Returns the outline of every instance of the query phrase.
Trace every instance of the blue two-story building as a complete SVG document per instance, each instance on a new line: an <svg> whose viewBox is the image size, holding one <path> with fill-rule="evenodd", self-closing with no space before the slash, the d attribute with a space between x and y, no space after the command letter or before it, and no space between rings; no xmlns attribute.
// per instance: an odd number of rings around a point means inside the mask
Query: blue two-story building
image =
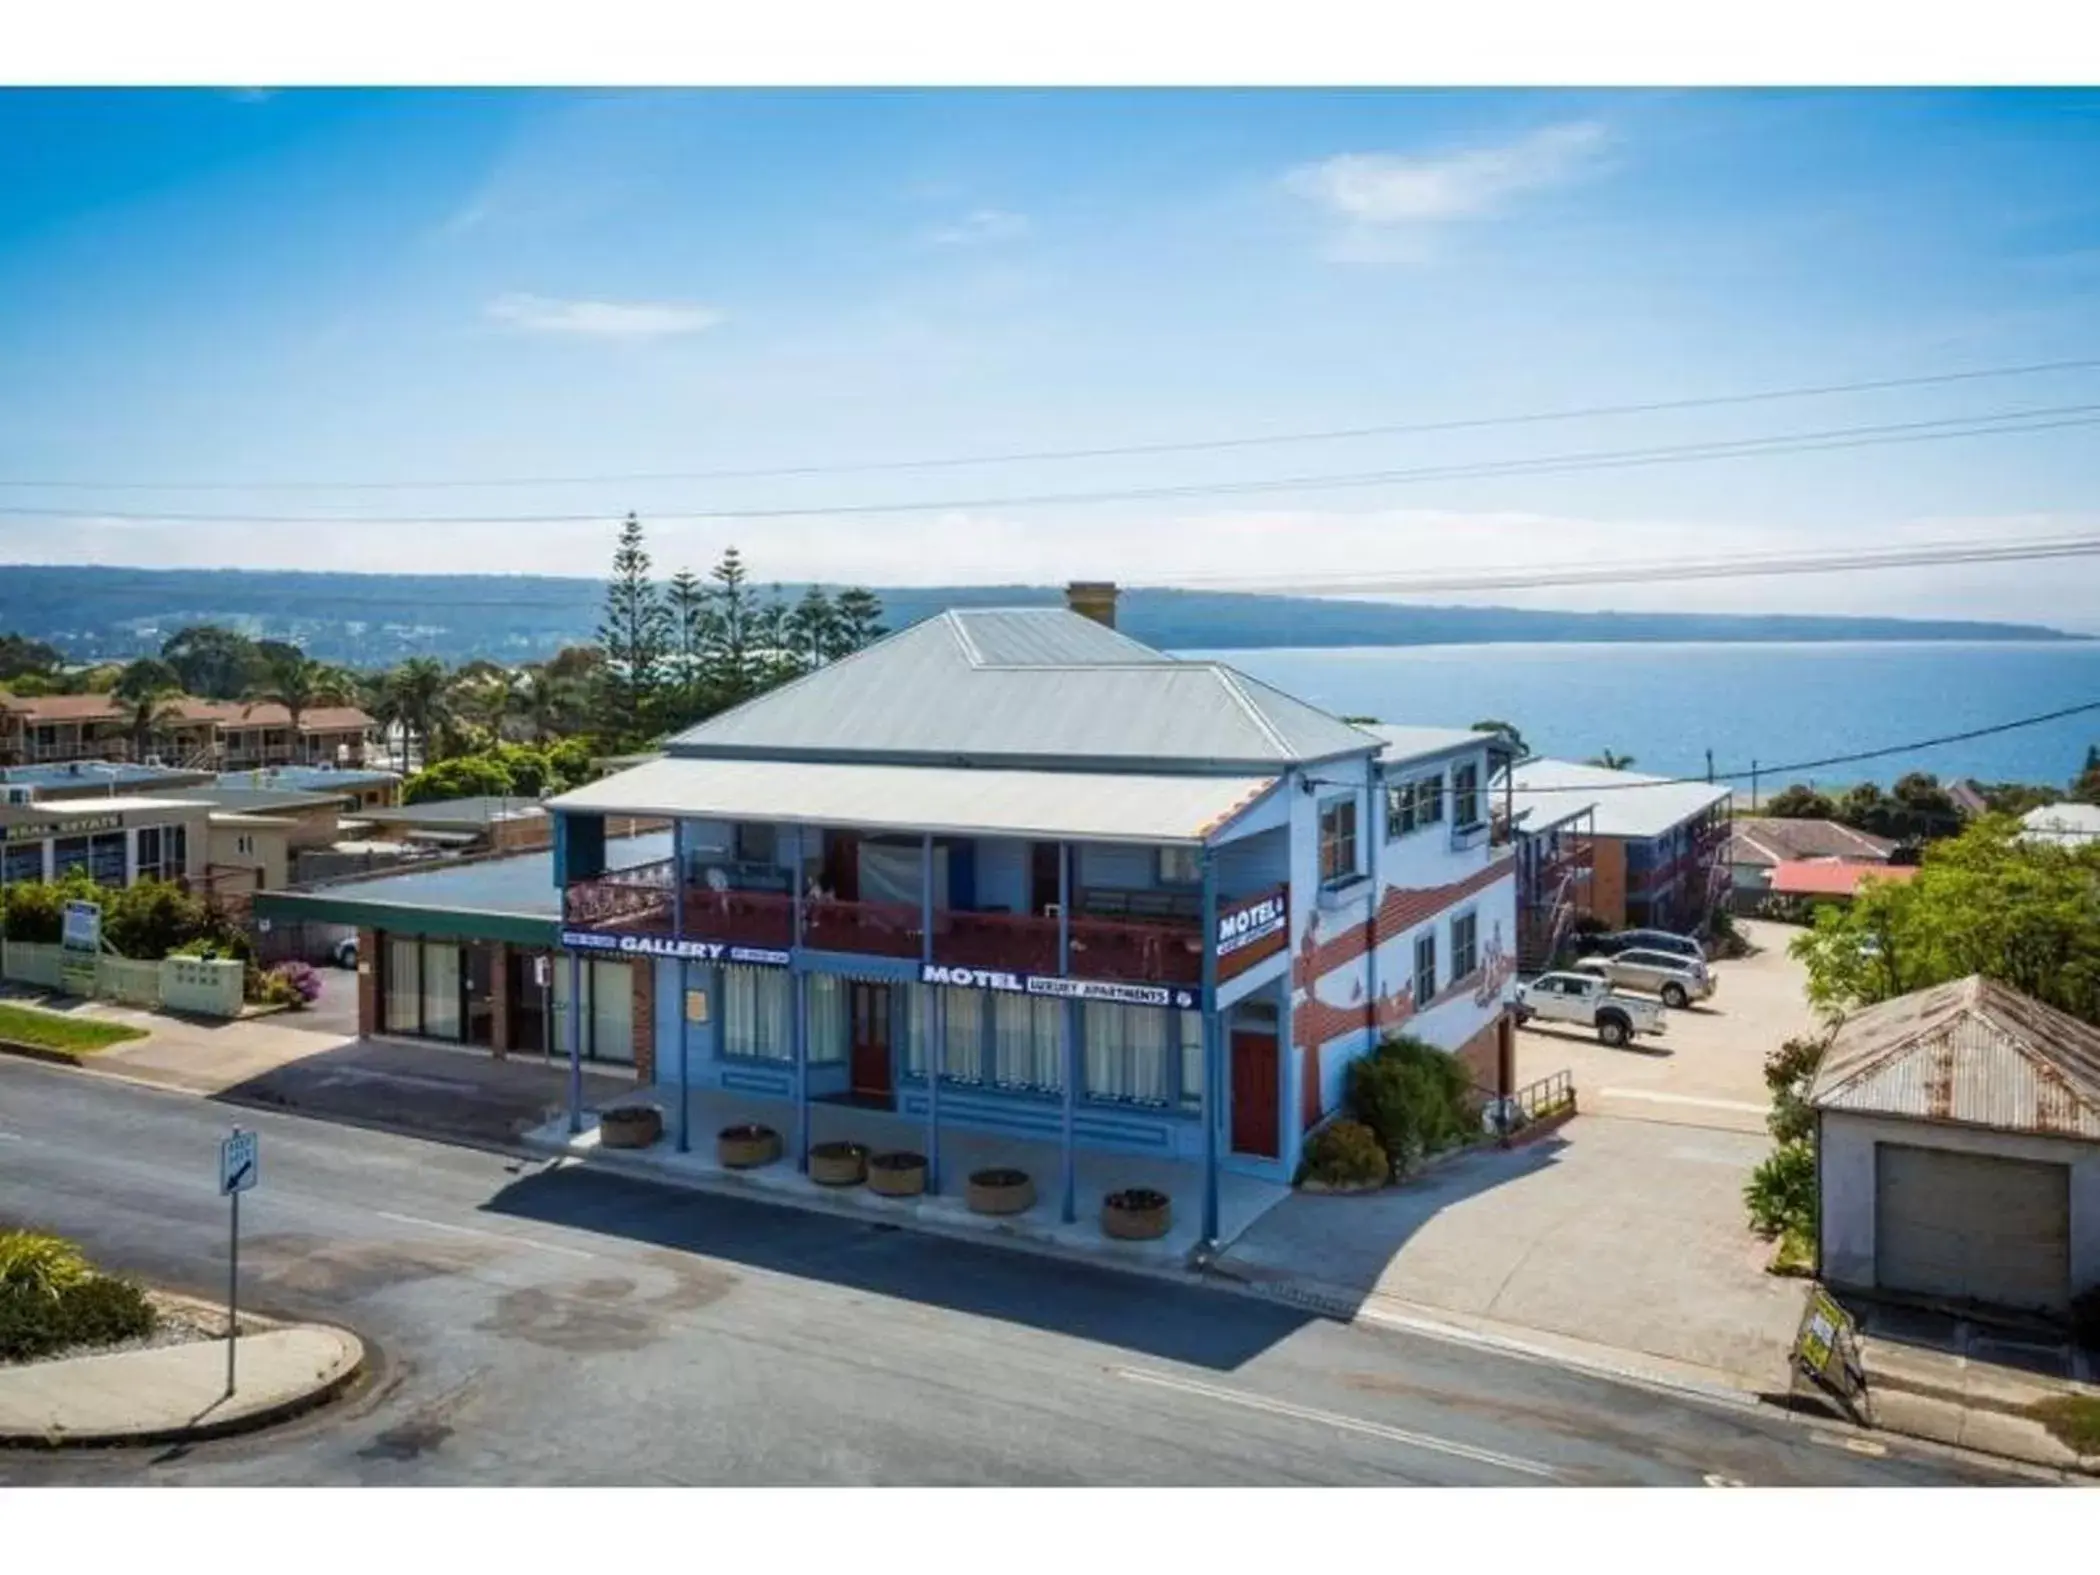
<svg viewBox="0 0 2100 1575"><path fill-rule="evenodd" d="M1501 742L1473 731L1357 728L1216 662L1175 660L1115 631L1111 606L1101 620L1060 608L948 611L674 737L663 756L551 801L568 968L613 955L656 961L644 1074L660 1085L775 1102L799 1157L817 1103L887 1111L942 1129L1056 1141L1069 1179L1075 1151L1102 1149L1201 1162L1213 1197L1220 1169L1287 1182L1304 1133L1338 1105L1344 1067L1379 1034L1403 1029L1465 1057L1485 1095L1507 1091L1511 1040L1503 1005L1516 929L1508 850L1492 834L1486 793ZM607 817L670 821L672 856L637 868L606 868Z"/></svg>

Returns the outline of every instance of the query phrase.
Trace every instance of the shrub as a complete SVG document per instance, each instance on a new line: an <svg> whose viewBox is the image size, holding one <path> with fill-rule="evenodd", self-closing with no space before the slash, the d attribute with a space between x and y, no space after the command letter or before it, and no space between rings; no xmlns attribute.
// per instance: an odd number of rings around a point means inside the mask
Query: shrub
<svg viewBox="0 0 2100 1575"><path fill-rule="evenodd" d="M1744 1197L1755 1232L1769 1241L1790 1230L1812 1240L1816 1229L1817 1189L1814 1151L1807 1142L1784 1143L1756 1167L1744 1189Z"/></svg>
<svg viewBox="0 0 2100 1575"><path fill-rule="evenodd" d="M158 1314L140 1286L130 1280L97 1274L70 1288L61 1299L58 1318L67 1344L108 1345L150 1334L157 1325Z"/></svg>
<svg viewBox="0 0 2100 1575"><path fill-rule="evenodd" d="M95 1274L77 1247L62 1238L29 1231L0 1232L0 1360L24 1360L78 1345L107 1344L141 1336L153 1330L158 1316L140 1288L130 1282Z"/></svg>
<svg viewBox="0 0 2100 1575"><path fill-rule="evenodd" d="M66 1289L89 1277L92 1271L78 1247L61 1237L22 1229L0 1233L0 1295L27 1297L55 1302Z"/></svg>
<svg viewBox="0 0 2100 1575"><path fill-rule="evenodd" d="M318 972L305 961L293 960L281 964L270 970L269 978L283 980L292 995L288 1003L300 1010L319 999L323 986Z"/></svg>
<svg viewBox="0 0 2100 1575"><path fill-rule="evenodd" d="M1470 1083L1464 1067L1451 1055L1418 1040L1402 1037L1385 1040L1370 1054L1350 1064L1345 1089L1345 1108L1351 1117L1369 1128L1399 1174L1423 1157L1467 1140L1474 1132Z"/></svg>
<svg viewBox="0 0 2100 1575"><path fill-rule="evenodd" d="M1329 1123L1306 1139L1297 1181L1313 1180L1329 1186L1350 1186L1380 1183L1390 1178L1392 1165L1371 1128L1355 1120L1339 1119Z"/></svg>
<svg viewBox="0 0 2100 1575"><path fill-rule="evenodd" d="M1791 1039L1766 1057L1763 1076L1772 1095L1772 1107L1767 1119L1768 1130L1781 1145L1805 1142L1814 1130L1814 1116L1803 1095L1827 1048L1828 1039L1807 1037Z"/></svg>

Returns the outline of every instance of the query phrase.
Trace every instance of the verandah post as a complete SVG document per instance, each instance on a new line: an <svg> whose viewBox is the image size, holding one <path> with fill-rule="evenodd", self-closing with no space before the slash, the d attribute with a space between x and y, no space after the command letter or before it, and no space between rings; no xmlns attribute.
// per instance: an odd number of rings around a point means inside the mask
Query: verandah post
<svg viewBox="0 0 2100 1575"><path fill-rule="evenodd" d="M1202 875L1202 969L1199 1007L1202 1013L1204 1075L1201 1106L1204 1132L1204 1174L1202 1234L1204 1250L1215 1251L1220 1233L1219 1166L1219 1123L1223 1109L1220 1093L1222 1058L1216 1008L1216 967L1217 905L1216 872L1213 850L1206 844L1199 852Z"/></svg>
<svg viewBox="0 0 2100 1575"><path fill-rule="evenodd" d="M568 1005L570 1056L568 1099L569 1107L569 1132L573 1137L582 1131L581 1014L581 965L579 955L572 951L569 955L569 998Z"/></svg>
<svg viewBox="0 0 2100 1575"><path fill-rule="evenodd" d="M1067 1225L1076 1222L1076 1163L1075 1140L1080 1004L1075 1000L1067 1000L1060 1005L1062 1078L1062 1218ZM1059 926L1058 941L1058 968L1060 977L1070 977L1070 842L1059 842L1058 889Z"/></svg>
<svg viewBox="0 0 2100 1575"><path fill-rule="evenodd" d="M927 1095L927 1193L938 1194L940 1177L938 1108L939 1068L944 1049L945 1010L940 989L924 983L925 965L934 961L933 930L935 903L933 887L934 849L931 831L922 833L921 886L922 929L922 981L918 988L926 993L919 998L927 1003L927 1010L918 1015L926 1037L922 1053Z"/></svg>

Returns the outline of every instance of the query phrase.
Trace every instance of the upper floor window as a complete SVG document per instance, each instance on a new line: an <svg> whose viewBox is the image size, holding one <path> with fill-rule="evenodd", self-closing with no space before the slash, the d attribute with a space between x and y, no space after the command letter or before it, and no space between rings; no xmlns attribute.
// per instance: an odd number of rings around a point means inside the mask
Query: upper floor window
<svg viewBox="0 0 2100 1575"><path fill-rule="evenodd" d="M1417 1009L1427 1008L1434 999L1437 989L1436 934L1431 928L1418 936L1415 943L1413 991Z"/></svg>
<svg viewBox="0 0 2100 1575"><path fill-rule="evenodd" d="M734 848L736 860L743 863L769 865L776 863L778 827L770 823L738 822L734 829Z"/></svg>
<svg viewBox="0 0 2100 1575"><path fill-rule="evenodd" d="M1160 885L1185 887L1200 885L1202 874L1199 849L1191 847L1163 847L1158 850L1158 881Z"/></svg>
<svg viewBox="0 0 2100 1575"><path fill-rule="evenodd" d="M1464 828L1478 825L1482 819L1479 788L1479 769L1476 763L1467 763L1454 768L1452 775L1452 819L1455 827Z"/></svg>
<svg viewBox="0 0 2100 1575"><path fill-rule="evenodd" d="M1472 974L1478 966L1477 915L1470 911L1452 918L1451 925L1452 970L1454 979L1462 979Z"/></svg>
<svg viewBox="0 0 2100 1575"><path fill-rule="evenodd" d="M1353 880L1359 872L1357 844L1358 801L1353 795L1329 800L1321 806L1319 817L1319 874L1322 885L1334 885Z"/></svg>
<svg viewBox="0 0 2100 1575"><path fill-rule="evenodd" d="M1441 822L1444 814L1444 779L1441 773L1388 786L1388 839L1405 835L1420 828Z"/></svg>

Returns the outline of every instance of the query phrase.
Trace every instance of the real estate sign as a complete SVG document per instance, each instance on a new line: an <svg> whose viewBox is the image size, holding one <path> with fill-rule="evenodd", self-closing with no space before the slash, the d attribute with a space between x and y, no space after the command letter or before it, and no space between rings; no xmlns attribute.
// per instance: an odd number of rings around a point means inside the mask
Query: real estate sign
<svg viewBox="0 0 2100 1575"><path fill-rule="evenodd" d="M99 904L91 901L69 901L63 906L61 980L68 993L85 996L93 993L97 975L97 961L101 946L101 909Z"/></svg>

